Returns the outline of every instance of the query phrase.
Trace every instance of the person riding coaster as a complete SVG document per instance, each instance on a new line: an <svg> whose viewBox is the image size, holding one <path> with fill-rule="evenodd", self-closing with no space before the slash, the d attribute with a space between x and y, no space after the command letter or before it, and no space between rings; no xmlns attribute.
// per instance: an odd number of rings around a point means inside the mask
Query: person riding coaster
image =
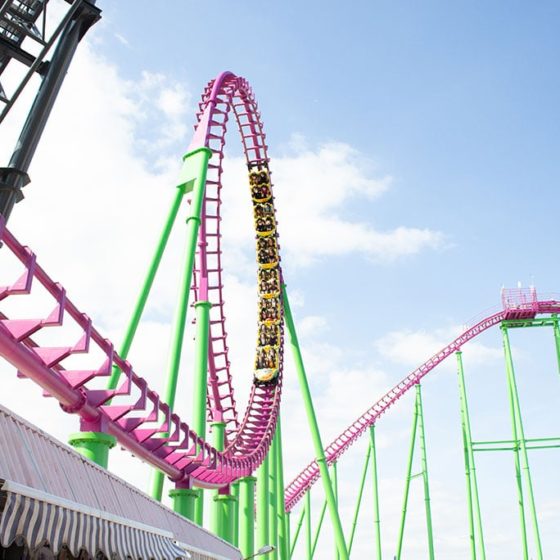
<svg viewBox="0 0 560 560"><path fill-rule="evenodd" d="M273 324L279 322L281 314L280 301L278 297L273 298L266 298L260 299L259 304L259 318L261 323L269 324Z"/></svg>
<svg viewBox="0 0 560 560"><path fill-rule="evenodd" d="M280 291L280 278L278 269L259 269L258 274L259 296L265 298L269 298L278 296Z"/></svg>
<svg viewBox="0 0 560 560"><path fill-rule="evenodd" d="M269 187L265 185L263 186L256 185L251 188L251 194L253 202L259 203L266 202L270 200L272 195Z"/></svg>
<svg viewBox="0 0 560 560"><path fill-rule="evenodd" d="M262 168L260 169L253 169L249 171L249 181L251 185L259 185L270 184L270 174L267 168Z"/></svg>
<svg viewBox="0 0 560 560"><path fill-rule="evenodd" d="M261 382L269 382L275 379L278 374L278 366L279 362L278 355L278 347L266 346L257 348L257 352L255 362L254 376L256 381Z"/></svg>
<svg viewBox="0 0 560 560"><path fill-rule="evenodd" d="M270 236L275 233L276 229L276 225L273 217L269 216L264 217L262 216L256 216L255 219L255 228L256 232L259 237L266 237Z"/></svg>
<svg viewBox="0 0 560 560"><path fill-rule="evenodd" d="M259 161L249 163L249 182L253 204L254 223L257 241L256 252L258 267L258 284L259 304L258 309L259 327L257 339L257 345L254 368L254 383L267 385L276 382L279 374L281 361L280 350L282 344L281 305L280 296L279 247L276 237L276 224L270 176L266 161Z"/></svg>
<svg viewBox="0 0 560 560"><path fill-rule="evenodd" d="M262 368L255 370L254 375L255 381L258 383L269 383L273 381L277 378L278 374L278 368Z"/></svg>
<svg viewBox="0 0 560 560"><path fill-rule="evenodd" d="M269 237L257 237L257 253L261 252L263 253L267 252L277 260L278 254L278 248L277 241L275 236L271 236Z"/></svg>
<svg viewBox="0 0 560 560"><path fill-rule="evenodd" d="M261 202L263 203L258 203L254 205L254 212L257 217L262 217L264 218L268 216L274 216L274 209L273 205L269 202Z"/></svg>
<svg viewBox="0 0 560 560"><path fill-rule="evenodd" d="M270 346L277 347L281 336L280 327L278 324L270 323L260 323L259 328L259 334L257 342L257 346Z"/></svg>

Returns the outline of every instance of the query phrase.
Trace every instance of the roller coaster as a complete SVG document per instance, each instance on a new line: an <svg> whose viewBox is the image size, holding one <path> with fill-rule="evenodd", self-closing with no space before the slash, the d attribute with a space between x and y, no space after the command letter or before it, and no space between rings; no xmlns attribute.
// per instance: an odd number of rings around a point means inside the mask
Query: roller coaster
<svg viewBox="0 0 560 560"><path fill-rule="evenodd" d="M511 446L517 475L521 519L522 557L544 558L527 453L532 443L524 434L508 329L548 325L554 330L556 351L560 358L559 299L538 297L534 289L504 291L502 308L473 324L390 389L328 445L323 446L282 271L274 196L273 173L261 117L251 86L245 79L225 71L207 85L200 98L194 135L186 153L172 204L121 345L108 340L43 267L34 253L12 234L0 216L0 235L3 257L12 263L0 270L0 356L14 366L20 376L35 381L48 396L56 399L65 413L79 415L81 432L69 439L76 450L107 469L110 448L117 443L154 468L150 491L153 499L161 501L165 476L174 487L170 493L175 511L202 526L204 497L213 492L211 530L240 549L244 559L256 555L256 546L276 548L268 554L278 559L313 558L327 507L336 548L334 555L342 560L350 558L368 464L372 462L375 484L375 525L372 548L377 559L382 559L374 430L381 418L408 392L416 393L412 443L405 487L405 504L395 557L401 559L413 451L418 432L423 442L424 428L420 382L441 363L456 355L462 379L461 351L469 342L493 327L502 328L513 431ZM223 184L226 132L233 123L241 138L247 170L246 196L252 205L256 263L257 308L254 363L247 408L243 413L237 406L230 363L223 288L221 209ZM179 210L188 208L180 296L176 306L164 396L158 395L127 359ZM314 459L284 488L280 421L285 337L294 357L302 397L314 445ZM344 453L366 433L370 438L357 509L349 539L344 533L333 472ZM468 411L463 379L461 399L462 424L470 527L465 531L472 558L486 558ZM191 306L195 311L195 354L192 416L188 422L175 412L175 399L188 315ZM321 479L326 499L314 539L311 530L310 492L314 484ZM48 314L32 314L22 302L40 293L51 301ZM435 558L429 506L427 507L428 558ZM424 491L429 505L429 491L425 446L422 446ZM296 528L290 528L290 514L305 499ZM524 518L531 512L535 540L530 544ZM304 520L306 537L305 550L296 548ZM55 345L40 342L45 331L59 340ZM73 367L73 357L88 366ZM212 443L207 436L207 424L212 425Z"/></svg>

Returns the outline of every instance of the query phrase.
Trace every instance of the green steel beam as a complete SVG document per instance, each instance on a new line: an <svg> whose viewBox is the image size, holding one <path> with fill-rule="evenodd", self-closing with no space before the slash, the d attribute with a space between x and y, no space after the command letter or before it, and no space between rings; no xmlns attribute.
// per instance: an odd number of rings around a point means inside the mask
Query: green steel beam
<svg viewBox="0 0 560 560"><path fill-rule="evenodd" d="M120 358L126 359L134 338L150 292L158 269L181 204L185 191L184 186L178 186L174 199L149 267L148 272L145 278L137 301L125 333L125 336L119 351ZM121 372L117 365L113 366L111 377L108 384L108 389L113 390L117 387Z"/></svg>
<svg viewBox="0 0 560 560"><path fill-rule="evenodd" d="M520 328L543 327L553 327L554 323L553 315L549 317L537 317L532 319L528 319L506 320L501 323L504 327L509 328Z"/></svg>
<svg viewBox="0 0 560 560"><path fill-rule="evenodd" d="M513 444L511 445L518 443L513 440L496 440L492 441L491 440L487 441L480 441L472 442L474 446L479 445L504 444ZM560 437L549 437L545 438L525 438L524 442L528 443L543 442L556 441L560 443Z"/></svg>
<svg viewBox="0 0 560 560"><path fill-rule="evenodd" d="M315 554L323 523L327 507L327 503L325 499L322 506L318 524L313 539L312 549L311 554L311 558L313 558Z"/></svg>
<svg viewBox="0 0 560 560"><path fill-rule="evenodd" d="M297 375L315 450L316 462L318 466L323 484L334 534L334 538L341 560L348 560L348 555L342 527L325 456L315 412L301 352L299 345L285 284L282 288L286 324L289 341L294 357Z"/></svg>
<svg viewBox="0 0 560 560"><path fill-rule="evenodd" d="M223 538L226 530L224 526L224 517L227 512L225 511L226 505L224 505L224 495L220 495L219 491L213 491L210 525L210 530L214 533ZM223 451L225 439L225 423L221 418L211 423L212 438L212 442L215 448L219 451ZM204 508L195 508L195 517L197 524L202 525L198 520L198 516ZM203 495L199 488L199 499L196 503L203 502Z"/></svg>
<svg viewBox="0 0 560 560"><path fill-rule="evenodd" d="M270 455L270 451L257 471L257 507L256 511L257 515L257 548L261 548L269 544L269 536L268 507L269 497L268 486Z"/></svg>
<svg viewBox="0 0 560 560"><path fill-rule="evenodd" d="M338 472L337 463L336 461L331 464L332 476L332 482L336 505L338 511L338 503L339 499L338 490ZM340 560L340 555L338 554L338 550L336 546L335 547L334 557L336 560Z"/></svg>
<svg viewBox="0 0 560 560"><path fill-rule="evenodd" d="M218 516L219 522L219 526L216 534L221 538L230 543L233 541L233 510L235 505L236 497L230 494L230 490L228 489L226 494L221 494L219 493L213 498L214 504L219 510Z"/></svg>
<svg viewBox="0 0 560 560"><path fill-rule="evenodd" d="M423 478L426 518L429 554L430 560L434 560L434 552L433 533L431 511L427 459L427 454L425 438L425 434L421 388L420 384L416 384L416 390L417 404L419 420L419 435L421 454L421 459Z"/></svg>
<svg viewBox="0 0 560 560"><path fill-rule="evenodd" d="M510 447L493 447L477 449L474 449L474 452L501 451L515 451L519 448L516 446L512 446ZM555 449L560 448L560 445L544 445L540 446L526 446L527 451L533 450L546 449Z"/></svg>
<svg viewBox="0 0 560 560"><path fill-rule="evenodd" d="M194 304L196 315L196 332L194 356L193 400L192 419L192 426L194 430L201 438L205 439L206 435L207 376L208 372L209 327L211 303L201 299ZM199 488L200 499L195 502L195 521L198 525L203 526L204 510L203 490ZM225 425L220 426L221 422L216 422L212 424L217 431L216 441L218 451L224 449ZM219 503L219 507L229 507L229 502L225 501L223 505Z"/></svg>
<svg viewBox="0 0 560 560"><path fill-rule="evenodd" d="M315 554L318 542L322 528L325 515L327 507L327 501L325 500L321 509L321 511L318 524L316 528L315 535L313 538L311 557L313 558ZM335 487L336 491L336 495L338 499L337 475L336 467L337 463L336 462L331 465L333 486ZM337 552L335 549L335 555Z"/></svg>
<svg viewBox="0 0 560 560"><path fill-rule="evenodd" d="M377 459L375 437L375 424L370 426L370 445L372 460L373 497L374 531L375 529L376 556L376 560L382 560L381 539L379 503L378 481L377 466Z"/></svg>
<svg viewBox="0 0 560 560"><path fill-rule="evenodd" d="M255 539L255 534L254 530L255 522L255 511L254 507L255 501L255 483L257 478L249 476L239 480L239 547L244 558L249 557L255 553L254 545Z"/></svg>
<svg viewBox="0 0 560 560"><path fill-rule="evenodd" d="M396 560L401 560L402 549L407 510L411 478L414 455L418 422L418 413L417 400L415 400L410 442L406 476L401 519L397 540L397 547Z"/></svg>
<svg viewBox="0 0 560 560"><path fill-rule="evenodd" d="M540 534L529 464L519 399L508 332L506 325L502 326L503 342L506 364L506 371L510 400L510 406L513 423L516 427L514 435L514 439L518 440L521 453L521 464L527 490L537 556L537 560L543 560L543 555Z"/></svg>
<svg viewBox="0 0 560 560"><path fill-rule="evenodd" d="M292 558L300 533L303 523L305 517L306 511L305 507L302 507L296 526L296 530L293 538L291 542L290 551L290 558Z"/></svg>
<svg viewBox="0 0 560 560"><path fill-rule="evenodd" d="M195 509L195 503L199 496L199 492L195 489L187 488L179 488L181 487L170 490L169 495L172 500L173 510L191 521L194 521Z"/></svg>
<svg viewBox="0 0 560 560"><path fill-rule="evenodd" d="M185 253L185 260L178 302L176 307L172 333L171 349L168 363L166 385L164 396L164 402L173 410L175 402L175 397L182 351L193 269L199 226L201 222L201 212L204 195L208 162L213 152L209 148L203 147L195 150L185 155L179 187L187 191L192 189L192 198L190 208L190 214L186 221L187 225L187 239ZM154 469L150 493L153 498L161 502L164 478L163 472Z"/></svg>
<svg viewBox="0 0 560 560"><path fill-rule="evenodd" d="M360 482L359 491L354 513L350 535L348 542L348 553L350 557L354 540L356 528L361 506L364 488L367 475L368 469L371 453L371 444L368 444L367 452Z"/></svg>
<svg viewBox="0 0 560 560"><path fill-rule="evenodd" d="M557 313L552 315L553 325L553 331L554 335L555 345L557 364L557 369L560 374L560 327Z"/></svg>
<svg viewBox="0 0 560 560"><path fill-rule="evenodd" d="M103 432L80 432L69 435L69 443L78 453L94 462L106 470L108 468L109 452L116 444L116 438Z"/></svg>
<svg viewBox="0 0 560 560"><path fill-rule="evenodd" d="M240 501L240 481L235 481L237 482L232 483L231 488L232 494L236 500L235 502L236 506L233 513L233 540L232 544L237 547L239 547L239 529L239 520L241 504ZM253 547L254 549L254 497L253 495ZM253 483L253 493L254 495L254 481ZM253 480L256 481L256 478Z"/></svg>
<svg viewBox="0 0 560 560"><path fill-rule="evenodd" d="M276 437L276 453L275 457L276 463L276 498L278 537L278 556L279 560L289 560L289 542L287 533L284 497L283 455L282 446L281 415L279 415L277 420Z"/></svg>
<svg viewBox="0 0 560 560"><path fill-rule="evenodd" d="M515 409L513 402L513 395L511 389L508 370L509 368L507 357L506 358L506 367L508 396L510 404L511 422L513 437L516 444L514 450L514 464L516 480L516 486L517 490L521 533L522 546L523 552L523 559L528 560L529 556L528 548L527 535L523 489L521 474L521 470L519 454L518 435L517 421L514 413ZM503 341L505 352L506 344L505 337Z"/></svg>
<svg viewBox="0 0 560 560"><path fill-rule="evenodd" d="M429 488L429 483L423 414L423 410L420 384L415 385L416 395L414 409L414 413L407 470L403 503L403 508L401 516L401 522L398 535L396 560L400 560L402 553L402 548L410 485L411 479L418 475L412 475L412 469L417 432L418 432L421 457L422 472L418 474L422 476L423 484L427 531L428 545L428 555L430 560L434 559L433 535Z"/></svg>
<svg viewBox="0 0 560 560"><path fill-rule="evenodd" d="M291 558L291 549L292 551L291 544L291 512L286 512L286 528L287 534L286 539L287 537L288 553L288 560L292 559Z"/></svg>
<svg viewBox="0 0 560 560"><path fill-rule="evenodd" d="M312 539L311 516L311 506L310 491L308 490L305 495L305 505L306 537L305 543L306 553L306 560L312 560L313 556L312 545Z"/></svg>
<svg viewBox="0 0 560 560"><path fill-rule="evenodd" d="M276 462L277 450L278 433L276 430L269 452L270 461L269 464L268 492L268 514L269 530L268 528L269 541L268 543L276 548L269 555L270 560L279 560L278 555L278 529L277 506L278 493L277 492L277 460Z"/></svg>
<svg viewBox="0 0 560 560"><path fill-rule="evenodd" d="M480 506L472 437L468 404L462 356L462 352L456 352L458 371L458 377L461 417L465 459L465 467L469 521L471 540L471 550L473 560L476 560L476 543L477 541L481 560L486 560L486 555Z"/></svg>

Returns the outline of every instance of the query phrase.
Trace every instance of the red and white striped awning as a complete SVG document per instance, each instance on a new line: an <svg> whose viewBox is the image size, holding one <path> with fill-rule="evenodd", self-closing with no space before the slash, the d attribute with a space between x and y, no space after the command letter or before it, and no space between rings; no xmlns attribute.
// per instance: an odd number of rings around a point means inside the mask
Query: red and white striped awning
<svg viewBox="0 0 560 560"><path fill-rule="evenodd" d="M91 557L101 553L110 560L128 559L135 560L173 560L190 555L193 560L241 560L242 556L238 549L159 503L118 477L90 461L0 405L0 545L25 540L30 550L34 550L44 542L48 542L52 552L66 546L75 558L81 548Z"/></svg>
<svg viewBox="0 0 560 560"><path fill-rule="evenodd" d="M172 533L136 522L60 498L11 481L3 481L0 490L0 543L6 548L19 539L23 540L30 550L35 550L46 543L55 556L65 547L76 557L84 550L93 558L100 552L109 559L124 560L128 558L147 560L174 560L178 558L189 558L190 554L175 541Z"/></svg>

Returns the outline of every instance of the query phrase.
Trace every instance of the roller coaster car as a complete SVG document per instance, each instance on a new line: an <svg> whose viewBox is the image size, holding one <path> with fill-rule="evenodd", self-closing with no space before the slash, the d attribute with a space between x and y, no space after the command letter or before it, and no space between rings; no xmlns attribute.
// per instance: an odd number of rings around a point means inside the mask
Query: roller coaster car
<svg viewBox="0 0 560 560"><path fill-rule="evenodd" d="M259 295L264 298L278 297L280 291L280 277L278 269L259 269L258 274Z"/></svg>
<svg viewBox="0 0 560 560"><path fill-rule="evenodd" d="M274 297L270 298L264 298L259 300L259 321L268 325L280 323L281 315L280 301L279 297Z"/></svg>
<svg viewBox="0 0 560 560"><path fill-rule="evenodd" d="M255 362L255 367L254 376L257 382L269 382L276 378L278 374L278 367L279 363L278 356L278 348L270 346L258 347Z"/></svg>
<svg viewBox="0 0 560 560"><path fill-rule="evenodd" d="M272 194L268 185L254 185L251 189L251 193L253 202L257 203L268 202L271 198Z"/></svg>
<svg viewBox="0 0 560 560"><path fill-rule="evenodd" d="M279 259L277 251L266 249L268 250L259 251L257 254L257 261L260 268L265 269L272 269L277 267Z"/></svg>
<svg viewBox="0 0 560 560"><path fill-rule="evenodd" d="M257 346L263 347L268 346L278 347L281 336L280 328L278 324L273 324L261 323L259 326L259 334L257 342Z"/></svg>
<svg viewBox="0 0 560 560"><path fill-rule="evenodd" d="M277 242L276 237L272 236L268 236L270 237L257 237L257 250L268 249L277 249Z"/></svg>
<svg viewBox="0 0 560 560"><path fill-rule="evenodd" d="M254 169L249 172L249 181L251 186L256 185L270 185L270 175L268 169Z"/></svg>
<svg viewBox="0 0 560 560"><path fill-rule="evenodd" d="M278 375L278 369L268 368L264 368L255 370L254 375L255 381L261 384L269 384L277 379Z"/></svg>
<svg viewBox="0 0 560 560"><path fill-rule="evenodd" d="M264 217L257 217L255 220L255 228L256 232L259 237L266 237L274 234L276 230L274 218L270 217L262 218Z"/></svg>
<svg viewBox="0 0 560 560"><path fill-rule="evenodd" d="M263 218L270 217L274 218L274 208L271 202L264 202L262 203L257 203L254 207L254 213L257 218L261 217Z"/></svg>

